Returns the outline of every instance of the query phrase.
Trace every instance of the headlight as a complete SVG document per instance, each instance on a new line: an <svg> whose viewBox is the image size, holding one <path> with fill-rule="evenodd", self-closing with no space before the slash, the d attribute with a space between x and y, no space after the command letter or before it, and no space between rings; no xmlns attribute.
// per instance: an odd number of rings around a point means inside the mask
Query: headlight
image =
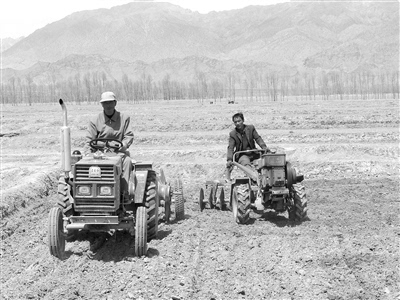
<svg viewBox="0 0 400 300"><path fill-rule="evenodd" d="M81 185L83 186L78 186L77 190L77 194L80 195L91 195L91 186L85 186Z"/></svg>
<svg viewBox="0 0 400 300"><path fill-rule="evenodd" d="M112 186L101 186L99 192L100 196L111 196L113 191Z"/></svg>

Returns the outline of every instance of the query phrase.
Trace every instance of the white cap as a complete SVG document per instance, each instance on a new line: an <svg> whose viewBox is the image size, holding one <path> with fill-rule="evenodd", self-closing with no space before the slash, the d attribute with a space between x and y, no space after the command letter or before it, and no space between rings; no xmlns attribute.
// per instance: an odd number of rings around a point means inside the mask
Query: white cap
<svg viewBox="0 0 400 300"><path fill-rule="evenodd" d="M100 103L102 102L111 101L115 101L116 99L116 97L114 93L112 92L103 92L101 96Z"/></svg>

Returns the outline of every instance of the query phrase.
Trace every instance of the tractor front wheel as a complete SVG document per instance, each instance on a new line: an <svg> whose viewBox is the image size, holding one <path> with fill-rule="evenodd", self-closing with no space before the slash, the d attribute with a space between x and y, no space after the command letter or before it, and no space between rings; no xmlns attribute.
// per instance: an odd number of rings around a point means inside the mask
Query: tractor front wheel
<svg viewBox="0 0 400 300"><path fill-rule="evenodd" d="M248 184L241 184L234 187L232 193L232 210L236 223L241 224L247 224L250 218L251 203L250 198L250 193Z"/></svg>
<svg viewBox="0 0 400 300"><path fill-rule="evenodd" d="M71 199L71 193L69 184L67 183L65 178L61 176L59 179L58 186L58 204L61 208L63 212L64 215L68 217L73 215L74 210L73 209L73 205Z"/></svg>
<svg viewBox="0 0 400 300"><path fill-rule="evenodd" d="M51 255L52 255L60 259L62 259L64 255L65 251L65 238L64 229L63 214L60 207L52 207L49 213L48 234L48 239L49 247Z"/></svg>
<svg viewBox="0 0 400 300"><path fill-rule="evenodd" d="M291 196L293 200L294 205L293 206L289 208L289 218L290 220L299 222L304 221L307 217L307 200L306 196L305 187L300 183L296 183L298 184L293 184L291 191Z"/></svg>
<svg viewBox="0 0 400 300"><path fill-rule="evenodd" d="M141 206L137 208L136 216L135 237L135 253L138 257L146 255L147 251L147 214L146 207L142 206Z"/></svg>

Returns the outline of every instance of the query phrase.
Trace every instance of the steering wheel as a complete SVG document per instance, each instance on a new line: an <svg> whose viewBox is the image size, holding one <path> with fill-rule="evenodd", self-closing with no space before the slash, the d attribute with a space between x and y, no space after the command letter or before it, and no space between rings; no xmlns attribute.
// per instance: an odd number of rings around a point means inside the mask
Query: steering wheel
<svg viewBox="0 0 400 300"><path fill-rule="evenodd" d="M123 145L123 143L116 139L98 138L90 141L90 147L97 150L102 150L106 152L107 150L111 149L115 152L120 149Z"/></svg>

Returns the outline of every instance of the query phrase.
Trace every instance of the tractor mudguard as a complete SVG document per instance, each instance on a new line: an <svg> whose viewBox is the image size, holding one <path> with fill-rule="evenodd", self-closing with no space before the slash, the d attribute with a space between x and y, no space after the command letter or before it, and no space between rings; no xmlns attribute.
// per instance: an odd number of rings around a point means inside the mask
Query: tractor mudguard
<svg viewBox="0 0 400 300"><path fill-rule="evenodd" d="M247 184L245 183L251 184L250 178L246 177L238 177L240 178L236 178L231 181L232 186L233 185L238 184Z"/></svg>
<svg viewBox="0 0 400 300"><path fill-rule="evenodd" d="M245 184L249 184L250 187L251 185L251 179L247 177L239 177L231 180L230 195L230 202L232 198L232 195L233 189L236 185Z"/></svg>
<svg viewBox="0 0 400 300"><path fill-rule="evenodd" d="M303 181L304 179L304 175L300 174L297 174L297 171L295 167L292 167L291 163L290 162L286 162L286 170L287 184L288 188L290 188L295 184Z"/></svg>
<svg viewBox="0 0 400 300"><path fill-rule="evenodd" d="M135 195L134 199L135 203L144 203L145 197L145 193L146 183L148 175L148 170L145 170L141 171L136 171L136 180Z"/></svg>

